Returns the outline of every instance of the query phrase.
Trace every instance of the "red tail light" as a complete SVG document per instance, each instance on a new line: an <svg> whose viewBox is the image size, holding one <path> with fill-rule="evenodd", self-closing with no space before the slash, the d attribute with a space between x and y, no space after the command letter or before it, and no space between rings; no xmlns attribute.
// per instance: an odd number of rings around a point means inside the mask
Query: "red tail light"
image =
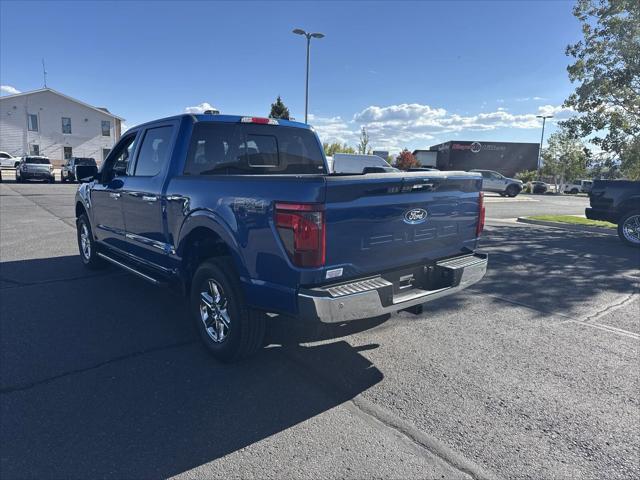
<svg viewBox="0 0 640 480"><path fill-rule="evenodd" d="M485 222L485 215L484 196L483 192L479 192L479 204L478 221L476 231L476 236L479 236L482 232L484 228Z"/></svg>
<svg viewBox="0 0 640 480"><path fill-rule="evenodd" d="M275 224L281 239L290 258L295 265L301 267L319 267L325 265L325 218L322 204L309 204L275 203Z"/></svg>
<svg viewBox="0 0 640 480"><path fill-rule="evenodd" d="M242 117L240 121L243 123L265 124L272 125L279 125L279 124L278 120L270 118L254 117Z"/></svg>

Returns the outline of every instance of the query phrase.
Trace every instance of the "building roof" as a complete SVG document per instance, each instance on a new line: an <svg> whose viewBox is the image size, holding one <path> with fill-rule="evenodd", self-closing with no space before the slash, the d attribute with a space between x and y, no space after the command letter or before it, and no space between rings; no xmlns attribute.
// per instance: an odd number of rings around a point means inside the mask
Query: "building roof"
<svg viewBox="0 0 640 480"><path fill-rule="evenodd" d="M10 99L18 97L47 91L62 97L66 99L91 109L114 118L124 121L125 119L114 114L110 112L104 107L96 107L64 94L50 88L44 88L35 90L9 95L0 96L0 100Z"/></svg>
<svg viewBox="0 0 640 480"><path fill-rule="evenodd" d="M412 152L413 156L414 155L419 152L433 152L432 150L426 149L417 149Z"/></svg>

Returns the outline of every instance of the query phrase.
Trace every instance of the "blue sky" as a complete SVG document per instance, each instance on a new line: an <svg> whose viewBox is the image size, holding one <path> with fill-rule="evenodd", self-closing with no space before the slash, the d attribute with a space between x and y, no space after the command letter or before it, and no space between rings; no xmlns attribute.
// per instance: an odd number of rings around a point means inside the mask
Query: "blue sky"
<svg viewBox="0 0 640 480"><path fill-rule="evenodd" d="M544 111L565 119L570 113L560 107L572 88L566 73L565 45L580 39L579 25L571 13L573 2L556 1L392 2L170 2L16 2L3 0L0 4L0 82L6 95L10 87L23 92L42 87L41 57L45 57L50 87L97 106L105 106L132 125L208 103L224 113L267 115L270 104L279 93L297 119L304 119L305 39L290 33L294 27L325 33L326 38L312 42L310 94L311 120L323 140L339 140L355 145L360 127L367 126L374 148L422 148L451 139L539 142L540 126L534 115Z"/></svg>

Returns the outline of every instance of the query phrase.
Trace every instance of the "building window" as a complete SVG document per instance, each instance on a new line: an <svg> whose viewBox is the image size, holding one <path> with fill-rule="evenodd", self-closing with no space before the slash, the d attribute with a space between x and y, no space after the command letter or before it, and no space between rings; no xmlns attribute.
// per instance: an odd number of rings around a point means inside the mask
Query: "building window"
<svg viewBox="0 0 640 480"><path fill-rule="evenodd" d="M106 159L109 154L111 150L112 149L104 148L102 151L103 157L103 161L106 160Z"/></svg>
<svg viewBox="0 0 640 480"><path fill-rule="evenodd" d="M32 144L30 148L30 155L40 155L39 145L37 144Z"/></svg>
<svg viewBox="0 0 640 480"><path fill-rule="evenodd" d="M70 134L72 133L71 124L71 119L68 117L62 117L62 133L65 134Z"/></svg>
<svg viewBox="0 0 640 480"><path fill-rule="evenodd" d="M104 121L104 119L101 123L102 132L102 136L110 136L111 122L109 121Z"/></svg>
<svg viewBox="0 0 640 480"><path fill-rule="evenodd" d="M28 114L28 130L30 131L37 132L38 130L38 116L35 114Z"/></svg>
<svg viewBox="0 0 640 480"><path fill-rule="evenodd" d="M63 149L64 160L69 160L72 156L72 147L66 147L66 145Z"/></svg>

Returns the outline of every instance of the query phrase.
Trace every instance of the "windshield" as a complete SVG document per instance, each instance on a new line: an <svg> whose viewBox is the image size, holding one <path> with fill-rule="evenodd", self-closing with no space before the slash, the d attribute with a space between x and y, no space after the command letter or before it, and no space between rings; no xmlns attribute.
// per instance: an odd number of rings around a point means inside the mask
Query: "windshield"
<svg viewBox="0 0 640 480"><path fill-rule="evenodd" d="M195 125L184 173L188 175L202 175L223 173L234 174L312 174L325 173L324 159L317 138L312 131L300 128L269 125L218 123L206 123L202 122Z"/></svg>
<svg viewBox="0 0 640 480"><path fill-rule="evenodd" d="M29 164L49 164L50 162L48 158L36 157L26 157L25 162Z"/></svg>

